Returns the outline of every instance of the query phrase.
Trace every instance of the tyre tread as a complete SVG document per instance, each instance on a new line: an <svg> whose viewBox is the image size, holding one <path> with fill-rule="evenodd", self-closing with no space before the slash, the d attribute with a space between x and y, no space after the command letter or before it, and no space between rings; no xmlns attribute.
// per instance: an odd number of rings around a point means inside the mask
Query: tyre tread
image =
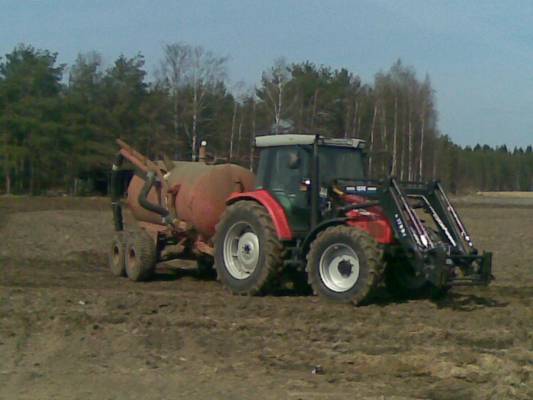
<svg viewBox="0 0 533 400"><path fill-rule="evenodd" d="M215 246L221 246L224 240L222 229L224 221L233 214L241 211L251 212L265 231L264 233L265 241L261 249L265 255L265 267L261 269L260 274L250 287L245 290L237 290L227 284L220 270L224 266L215 265L217 273L217 279L222 282L224 287L234 294L243 295L258 295L263 294L270 290L276 283L276 278L280 275L282 264L282 259L283 245L279 240L271 218L266 209L261 205L254 201L243 200L228 206L219 222L216 226L214 240Z"/></svg>
<svg viewBox="0 0 533 400"><path fill-rule="evenodd" d="M137 281L144 281L149 279L153 275L157 259L157 254L156 247L151 237L144 231L136 231L128 235L126 242L126 263L125 261L127 275L130 280ZM139 261L140 272L136 273L128 268L127 256L130 250L131 246L135 246L135 251Z"/></svg>
<svg viewBox="0 0 533 400"><path fill-rule="evenodd" d="M327 228L318 234L317 238L312 242L307 257L307 264L306 269L308 278L308 282L312 289L314 294L325 297L320 289L320 278L319 273L312 270L315 266L318 268L321 254L318 254L317 249L322 241L327 240L328 236L339 235L347 235L360 244L368 264L368 277L366 285L361 290L357 292L348 300L356 305L360 304L368 299L381 280L384 272L383 253L382 249L372 236L362 230L342 225L339 225Z"/></svg>
<svg viewBox="0 0 533 400"><path fill-rule="evenodd" d="M117 231L114 235L112 240L111 245L109 250L108 261L109 268L112 274L117 277L122 277L126 276L125 267L126 236L126 231ZM118 245L121 253L120 256L119 264L115 265L113 257L114 255L114 246Z"/></svg>

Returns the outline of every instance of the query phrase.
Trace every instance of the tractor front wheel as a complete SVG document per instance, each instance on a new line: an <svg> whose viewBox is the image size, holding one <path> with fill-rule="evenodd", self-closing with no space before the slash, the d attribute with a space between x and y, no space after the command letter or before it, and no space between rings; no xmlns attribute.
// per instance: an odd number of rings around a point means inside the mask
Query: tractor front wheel
<svg viewBox="0 0 533 400"><path fill-rule="evenodd" d="M278 238L270 216L263 206L253 201L240 201L227 208L217 226L214 240L215 244L215 265L218 277L222 284L234 294L254 295L263 293L269 289L277 276L282 263L282 245Z"/></svg>
<svg viewBox="0 0 533 400"><path fill-rule="evenodd" d="M338 302L351 302L357 306L367 299L380 280L383 268L382 252L377 242L366 232L346 226L336 226L325 229L312 243L307 258L308 280L315 294L330 300Z"/></svg>

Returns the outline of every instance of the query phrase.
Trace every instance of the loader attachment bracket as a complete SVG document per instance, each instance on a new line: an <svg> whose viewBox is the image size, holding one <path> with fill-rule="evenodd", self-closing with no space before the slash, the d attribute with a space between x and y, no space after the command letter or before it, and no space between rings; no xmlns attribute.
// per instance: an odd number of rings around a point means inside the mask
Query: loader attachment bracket
<svg viewBox="0 0 533 400"><path fill-rule="evenodd" d="M481 255L457 255L451 257L452 265L456 266L456 273L450 277L448 284L455 286L488 285L493 280L492 269L492 253L488 252L485 252Z"/></svg>

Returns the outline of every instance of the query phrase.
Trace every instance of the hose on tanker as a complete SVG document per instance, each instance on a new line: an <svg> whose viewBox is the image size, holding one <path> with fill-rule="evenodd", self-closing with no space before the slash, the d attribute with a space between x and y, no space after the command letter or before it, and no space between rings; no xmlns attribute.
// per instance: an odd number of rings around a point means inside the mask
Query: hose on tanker
<svg viewBox="0 0 533 400"><path fill-rule="evenodd" d="M124 158L121 153L118 153L116 157L115 161L112 165L110 191L111 189L111 202L113 214L114 225L116 231L121 231L124 229L122 209L121 203L122 189L121 181L119 178L119 174L120 168L123 162Z"/></svg>
<svg viewBox="0 0 533 400"><path fill-rule="evenodd" d="M165 208L153 203L149 202L147 197L151 189L156 181L156 176L154 172L150 171L146 174L145 184L139 194L138 199L139 204L144 208L155 213L159 214L162 218L163 223L170 225L172 224L172 218L169 211Z"/></svg>

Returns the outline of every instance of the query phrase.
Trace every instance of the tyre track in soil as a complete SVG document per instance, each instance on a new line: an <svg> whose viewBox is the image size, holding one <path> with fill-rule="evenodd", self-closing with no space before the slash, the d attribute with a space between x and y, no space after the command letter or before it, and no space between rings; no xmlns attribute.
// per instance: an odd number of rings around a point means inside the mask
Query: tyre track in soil
<svg viewBox="0 0 533 400"><path fill-rule="evenodd" d="M20 208L32 209L28 204L21 204L14 215L12 206L0 233L7 236L21 227L15 223L30 217L45 227L16 233L23 236L25 245L19 244L20 236L8 242L10 248L7 257L0 248L0 348L3 360L0 370L0 398L118 398L273 398L331 399L344 398L480 398L532 398L533 349L531 296L533 292L532 272L525 260L533 256L522 241L533 239L533 234L517 229L531 218L522 210L506 210L505 218L510 234L501 236L502 210L487 208L465 208L465 219L477 242L496 251L497 284L487 289L460 289L436 304L426 300L396 303L385 295L374 304L359 308L326 304L314 297L272 296L249 298L229 295L214 281L199 281L185 264L163 266L156 281L140 284L110 277L106 270L104 253L109 221L108 212L74 208L50 201L44 212L20 213ZM26 258L28 245L43 241L38 258ZM71 240L59 245L48 237L59 233Z"/></svg>

